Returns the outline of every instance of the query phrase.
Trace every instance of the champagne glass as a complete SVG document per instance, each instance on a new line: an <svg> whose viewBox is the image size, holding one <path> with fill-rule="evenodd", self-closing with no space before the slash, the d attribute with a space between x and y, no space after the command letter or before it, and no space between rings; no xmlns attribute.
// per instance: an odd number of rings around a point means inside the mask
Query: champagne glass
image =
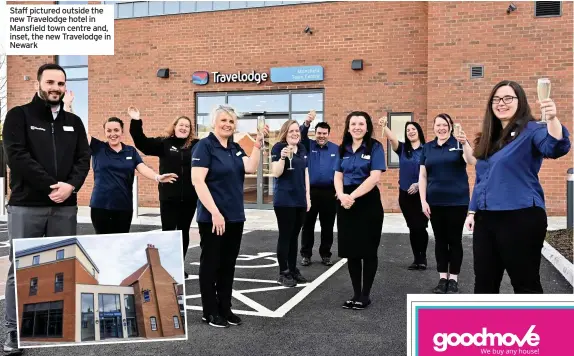
<svg viewBox="0 0 574 356"><path fill-rule="evenodd" d="M462 130L461 125L457 123L455 123L454 126L454 134L455 138L461 134ZM454 150L462 150L461 146L460 148L460 143L457 139L457 148Z"/></svg>
<svg viewBox="0 0 574 356"><path fill-rule="evenodd" d="M551 83L549 78L539 78L537 84L537 88L538 98L540 102L550 98ZM541 120L537 122L540 124L545 124L547 123L546 118L545 112L546 111L542 110L541 115Z"/></svg>
<svg viewBox="0 0 574 356"><path fill-rule="evenodd" d="M260 131L263 135L264 136L265 123L265 116L258 116L257 121L257 129L259 133ZM264 153L265 149L265 137L264 137L261 149L261 152Z"/></svg>
<svg viewBox="0 0 574 356"><path fill-rule="evenodd" d="M289 146L288 157L290 165L291 166L287 169L289 170L293 170L292 163L293 159L294 151L293 147Z"/></svg>

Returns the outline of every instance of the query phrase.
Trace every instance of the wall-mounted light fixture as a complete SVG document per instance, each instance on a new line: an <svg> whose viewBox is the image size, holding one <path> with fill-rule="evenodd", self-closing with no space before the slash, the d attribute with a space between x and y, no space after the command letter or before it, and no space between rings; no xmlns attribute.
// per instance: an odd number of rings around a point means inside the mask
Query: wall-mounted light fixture
<svg viewBox="0 0 574 356"><path fill-rule="evenodd" d="M508 13L506 14L510 14L510 13L515 11L517 10L517 6L515 4L511 3L510 3L509 7L508 7L506 12Z"/></svg>
<svg viewBox="0 0 574 356"><path fill-rule="evenodd" d="M157 72L157 77L162 78L168 78L169 76L169 68L160 68Z"/></svg>
<svg viewBox="0 0 574 356"><path fill-rule="evenodd" d="M310 26L307 25L305 29L304 28L304 33L306 33L310 35L314 34L313 33L312 28L311 30Z"/></svg>
<svg viewBox="0 0 574 356"><path fill-rule="evenodd" d="M351 69L354 70L362 70L363 68L363 60L361 59L355 59L357 60L352 60Z"/></svg>

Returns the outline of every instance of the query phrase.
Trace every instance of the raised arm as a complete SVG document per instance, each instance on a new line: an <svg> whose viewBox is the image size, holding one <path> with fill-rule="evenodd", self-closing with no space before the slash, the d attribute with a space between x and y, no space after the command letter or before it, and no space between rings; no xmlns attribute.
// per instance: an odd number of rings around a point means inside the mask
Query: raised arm
<svg viewBox="0 0 574 356"><path fill-rule="evenodd" d="M397 137L387 125L387 116L383 117L379 120L379 124L383 126L384 133L388 140L390 141L392 150L396 152L398 150L399 146L399 141Z"/></svg>
<svg viewBox="0 0 574 356"><path fill-rule="evenodd" d="M541 102L541 108L546 111L547 123L546 128L542 125L536 129L533 139L533 143L537 150L546 158L557 159L567 154L571 148L570 135L568 131L560 122L556 116L556 108L554 102L548 99Z"/></svg>
<svg viewBox="0 0 574 356"><path fill-rule="evenodd" d="M263 141L264 135L268 135L268 126L266 125L263 133L258 133L256 139L252 152L250 157L243 156L243 161L246 174L252 174L256 173L259 165L260 157L260 151Z"/></svg>
<svg viewBox="0 0 574 356"><path fill-rule="evenodd" d="M140 114L138 109L134 107L128 107L128 114L131 118L130 127L130 134L132 138L137 149L146 155L152 156L156 156L161 157L164 153L163 144L163 140L160 138L149 138L144 134L143 129L143 124L140 118Z"/></svg>

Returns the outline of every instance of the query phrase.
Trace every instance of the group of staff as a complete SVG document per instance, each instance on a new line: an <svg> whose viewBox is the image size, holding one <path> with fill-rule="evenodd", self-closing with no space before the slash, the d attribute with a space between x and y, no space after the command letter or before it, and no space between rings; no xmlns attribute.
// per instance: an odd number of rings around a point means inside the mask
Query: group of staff
<svg viewBox="0 0 574 356"><path fill-rule="evenodd" d="M180 116L170 123L163 135L151 138L144 134L139 110L129 107L130 131L135 147L123 143L124 122L115 116L107 119L103 126L105 141L87 134L80 118L72 112L73 93L66 91L66 73L59 65L45 64L38 71L37 91L31 103L10 109L4 122L3 139L11 172L8 214L10 238L76 235L77 193L87 177L91 157L94 174L94 186L90 203L92 220L96 233L129 233L132 215L132 187L135 171L158 182L162 230L182 230L184 259L189 243L189 228L196 209L201 243L199 278L204 321L217 328L241 324L241 319L231 311L232 286L245 223L244 198L244 175L257 172L265 135L270 134L267 126L260 127L250 156L232 139L241 116L229 105L218 105L211 113L212 132L200 141L194 137L191 118ZM427 270L428 224L429 219L435 235L435 255L439 280L433 293L458 293L458 281L463 257L462 236L464 224L473 231L474 293L498 293L503 273L507 270L516 293L542 293L539 272L542 248L547 226L543 191L537 176L544 158L559 158L570 151L569 133L556 116L556 106L551 99L540 100L540 107L547 119L542 125L533 118L524 90L516 82L502 81L494 87L488 99L481 130L472 147L461 127L447 114L438 114L433 121L434 140L426 142L421 126L415 122L406 123L403 143L386 125L387 117L380 120L392 148L399 156L399 204L408 226L414 260L407 268L411 270ZM277 255L279 267L277 283L288 288L308 281L297 266L297 254L301 255L300 266L311 265L316 219L320 219L321 237L319 252L322 265L331 266L334 222L337 216L338 256L347 259L353 295L342 303L343 308L359 310L371 305L371 290L378 268L378 254L384 217L381 173L387 171L383 144L375 139L373 121L367 112L355 111L347 115L340 146L329 141L331 128L327 122L316 123L314 140L309 139L308 132L316 114L312 110L301 127L296 120L287 120L280 129L277 142L271 149L271 172L274 178L273 204L278 226ZM6 317L9 335L4 348L13 348L16 328L13 271L10 266L6 290ZM136 148L147 155L159 157L159 174L145 165ZM476 182L471 197L467 172L468 165L476 167Z"/></svg>

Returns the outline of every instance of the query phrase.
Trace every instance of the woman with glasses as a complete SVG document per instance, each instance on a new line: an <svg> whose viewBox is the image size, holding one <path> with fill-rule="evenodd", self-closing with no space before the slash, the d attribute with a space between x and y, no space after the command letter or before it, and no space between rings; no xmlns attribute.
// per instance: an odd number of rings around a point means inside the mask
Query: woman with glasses
<svg viewBox="0 0 574 356"><path fill-rule="evenodd" d="M293 287L300 283L306 283L307 281L296 266L298 249L298 237L303 225L306 212L309 211L311 205L310 196L307 152L304 146L300 141L301 137L298 121L294 120L288 120L282 126L278 136L278 141L271 150L272 164L271 168L274 179L274 192L273 203L278 225L279 234L277 246L277 254L279 266L279 276L278 283L286 287Z"/></svg>
<svg viewBox="0 0 574 356"><path fill-rule="evenodd" d="M452 120L448 114L440 114L435 117L433 127L436 138L423 146L420 159L419 188L422 211L431 222L435 238L435 254L439 276L438 285L433 289L433 293L459 293L458 280L463 258L462 237L464 224L469 202L469 186L466 168L468 164L473 165L477 162L473 155L473 151L463 131L458 137L451 136L452 128Z"/></svg>
<svg viewBox="0 0 574 356"><path fill-rule="evenodd" d="M497 294L506 269L515 293L543 293L539 273L542 249L546 234L547 220L545 209L544 194L538 175L544 158L556 159L567 154L570 149L569 131L558 121L556 106L551 99L542 100L539 104L547 119L547 124L536 123L523 88L515 81L501 81L492 89L487 103L481 131L476 140L476 147L474 155L477 159L476 172L476 181L465 224L473 233L473 250L475 279L474 293L484 293Z"/></svg>
<svg viewBox="0 0 574 356"><path fill-rule="evenodd" d="M407 268L410 270L426 270L427 266L427 259L426 254L428 243L428 234L427 229L428 223L428 219L422 211L419 189L420 158L425 140L424 134L420 125L416 122L408 122L405 126L404 132L405 142L399 141L397 137L387 125L387 117L382 117L379 123L383 126L385 135L390 142L392 148L399 156L399 205L408 227L411 246L414 257L414 262Z"/></svg>
<svg viewBox="0 0 574 356"><path fill-rule="evenodd" d="M158 184L161 222L163 231L176 230L182 230L183 257L184 261L189 245L189 235L191 223L196 210L197 202L197 195L191 181L191 153L194 146L198 141L192 133L192 122L187 116L180 116L169 123L164 134L158 137L148 138L144 133L139 110L134 107L130 107L127 112L131 119L130 132L136 148L146 155L159 157L159 172L177 172L180 178L174 185ZM187 280L188 273L184 271Z"/></svg>
<svg viewBox="0 0 574 356"><path fill-rule="evenodd" d="M348 258L348 268L354 293L353 297L343 303L343 308L350 309L364 309L371 304L370 293L378 267L378 249L380 242L384 217L384 212L377 183L381 180L381 172L387 171L383 146L376 140L372 138L373 132L373 126L371 118L366 112L356 111L351 113L346 117L345 127L342 143L339 148L339 159L337 160L334 181L337 197L340 202L337 213L338 243L338 251L339 257Z"/></svg>
<svg viewBox="0 0 574 356"><path fill-rule="evenodd" d="M197 219L201 241L200 245L202 250L200 258L199 279L203 310L202 320L215 327L226 327L240 324L242 320L231 311L231 299L236 261L240 248L245 219L244 204L244 184L245 174L254 174L259 166L260 151L264 135L268 132L267 128L257 134L251 157L247 157L246 153L237 143L233 142L233 135L237 125L238 115L232 107L227 105L220 105L211 112L212 133L198 142L192 154L192 181L198 196Z"/></svg>

